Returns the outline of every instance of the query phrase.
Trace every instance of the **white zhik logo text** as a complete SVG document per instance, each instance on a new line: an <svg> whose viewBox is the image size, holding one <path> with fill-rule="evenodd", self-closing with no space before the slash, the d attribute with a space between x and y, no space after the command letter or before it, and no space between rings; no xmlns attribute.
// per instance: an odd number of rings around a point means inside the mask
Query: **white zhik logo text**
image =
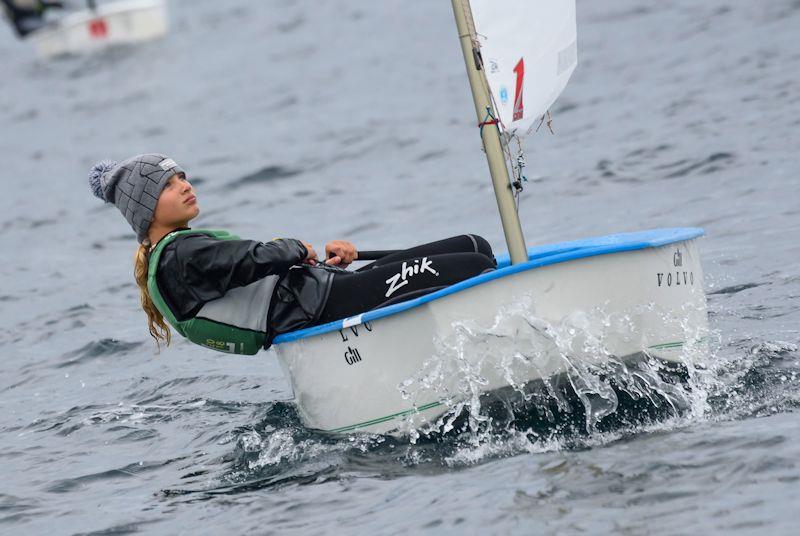
<svg viewBox="0 0 800 536"><path fill-rule="evenodd" d="M415 260L413 265L409 265L404 260L400 272L387 279L386 283L390 285L384 297L389 297L396 291L409 283L408 278L426 271L438 277L439 273L432 268L432 262L427 259L427 257L423 257L420 264L420 260Z"/></svg>

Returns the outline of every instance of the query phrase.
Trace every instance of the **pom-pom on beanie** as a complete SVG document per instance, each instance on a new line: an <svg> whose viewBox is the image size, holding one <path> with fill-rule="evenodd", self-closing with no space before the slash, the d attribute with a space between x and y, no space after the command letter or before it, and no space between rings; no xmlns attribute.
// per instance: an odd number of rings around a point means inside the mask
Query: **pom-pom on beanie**
<svg viewBox="0 0 800 536"><path fill-rule="evenodd" d="M148 230L153 220L157 202L162 190L170 178L177 173L184 173L183 169L171 159L161 154L141 154L118 163L111 161L101 161L94 165L89 172L89 185L93 194L106 202L115 204L136 233L137 239L141 244L147 237Z"/></svg>

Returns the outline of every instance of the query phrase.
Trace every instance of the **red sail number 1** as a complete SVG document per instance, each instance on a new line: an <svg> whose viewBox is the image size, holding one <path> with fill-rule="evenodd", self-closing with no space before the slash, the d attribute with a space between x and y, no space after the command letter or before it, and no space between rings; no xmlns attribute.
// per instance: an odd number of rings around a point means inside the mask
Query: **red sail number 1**
<svg viewBox="0 0 800 536"><path fill-rule="evenodd" d="M524 59L521 58L513 70L517 74L513 113L513 121L522 119L524 114L523 109L523 90L524 68Z"/></svg>

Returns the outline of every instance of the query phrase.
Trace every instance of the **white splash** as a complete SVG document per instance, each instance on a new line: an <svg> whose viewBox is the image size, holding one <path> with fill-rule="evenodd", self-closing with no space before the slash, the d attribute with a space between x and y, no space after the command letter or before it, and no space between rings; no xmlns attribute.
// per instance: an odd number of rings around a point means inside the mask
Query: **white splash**
<svg viewBox="0 0 800 536"><path fill-rule="evenodd" d="M707 414L709 385L707 335L693 326L683 326L687 343L682 350L681 360L686 364L688 383L672 383L661 376L668 369L663 362L643 354L633 361L624 361L608 351L615 341L638 340L634 320L641 311L607 313L601 304L590 311L576 311L556 322L549 322L536 315L536 304L533 296L525 295L500 310L490 325L480 325L470 320L454 322L451 336L436 341L436 354L426 361L418 372L397 386L404 398L411 401L430 400L430 392L444 393L438 400L450 409L434 422L427 422L427 429L446 433L453 430L459 416L466 413L468 434L464 435L470 448L452 459L469 462L505 452L540 451L560 448L557 443L539 437L530 431L509 430L500 439L488 431L494 420L483 408L488 377L499 375L521 401L528 402L542 390L560 411L570 412L569 405L559 384L567 381L584 408L586 432L598 439L597 424L619 408L618 391L622 391L635 400L648 400L658 408L668 404L671 414L697 418ZM408 434L413 444L420 438L414 416L409 416L400 431ZM532 368L540 380L534 389L528 380ZM555 418L547 407L538 408L552 422ZM642 308L652 310L653 304Z"/></svg>

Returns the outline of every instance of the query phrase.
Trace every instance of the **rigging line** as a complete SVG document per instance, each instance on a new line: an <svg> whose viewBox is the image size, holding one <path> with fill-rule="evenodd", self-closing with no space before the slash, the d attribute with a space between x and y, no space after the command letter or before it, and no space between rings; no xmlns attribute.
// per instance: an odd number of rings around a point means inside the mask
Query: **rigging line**
<svg viewBox="0 0 800 536"><path fill-rule="evenodd" d="M483 130L484 126L489 125L498 125L500 122L498 118L493 115L491 106L486 106L486 117L485 115L484 120L477 124L479 128L481 138L483 139Z"/></svg>
<svg viewBox="0 0 800 536"><path fill-rule="evenodd" d="M521 170L514 166L514 162L510 148L510 139L516 138L518 143L518 163L521 150L521 143L518 136L514 134L509 134L509 131L498 114L497 122L501 133L500 140L502 152L507 163L506 165L511 168L511 173L514 180L510 181L510 185L513 189L516 211L519 212L522 187L522 181L528 181L522 174ZM488 85L488 79L486 79L487 90L492 107L496 110L498 109L496 100Z"/></svg>
<svg viewBox="0 0 800 536"><path fill-rule="evenodd" d="M538 133L538 132L541 127L545 122L545 117L547 117L546 123L549 130L551 134L555 134L552 125L553 119L551 115L549 108L540 118L540 121L534 132L534 133Z"/></svg>
<svg viewBox="0 0 800 536"><path fill-rule="evenodd" d="M481 45L477 37L478 33L475 24L469 0L459 0L463 13L467 27L468 35L463 36L469 38L472 45L473 57L476 64L476 69L484 71L484 76L480 77L482 87L491 98L491 92L485 74L485 69L483 59L480 51Z"/></svg>
<svg viewBox="0 0 800 536"><path fill-rule="evenodd" d="M500 139L502 151L508 165L511 169L511 174L513 179L510 184L514 191L515 205L517 212L519 211L521 193L523 189L522 182L527 182L527 178L522 173L521 168L524 167L524 158L522 155L522 147L520 139L516 134L509 134L509 130L506 127L501 118L498 118L498 122L501 128L502 135ZM517 159L517 166L514 165L514 160L511 153L510 143L511 139L516 139L518 144ZM487 89L488 94L494 109L497 109L497 104L493 93ZM520 166L521 157L523 164Z"/></svg>
<svg viewBox="0 0 800 536"><path fill-rule="evenodd" d="M480 52L481 46L480 42L477 37L478 33L475 24L469 0L459 0L465 19L469 34L459 37L469 37L472 44L473 51L473 55L476 61L476 67L480 70L484 70L484 75L480 77L482 87L488 96L494 110L498 109L490 88L485 72L485 67L482 56ZM505 126L500 121L500 123L505 131Z"/></svg>
<svg viewBox="0 0 800 536"><path fill-rule="evenodd" d="M473 48L479 48L479 44L476 38L477 33L472 15L471 7L469 4L469 0L459 0L465 19L470 39L473 43Z"/></svg>
<svg viewBox="0 0 800 536"><path fill-rule="evenodd" d="M474 24L474 20L472 17L471 9L470 7L469 17L469 21L472 25L470 31L472 32L471 39L473 47L473 54L480 63L479 67L483 72L483 76L480 77L482 87L489 99L494 110L498 110L498 107L493 95L489 84L481 51L481 44L477 37L478 36L477 29ZM503 128L502 131L507 130L501 120L500 124ZM468 0L464 0L468 5Z"/></svg>
<svg viewBox="0 0 800 536"><path fill-rule="evenodd" d="M526 165L526 160L521 138L516 135L512 135L512 138L516 140L517 144L517 150L516 167L512 162L512 169L515 174L516 181L515 182L517 202L517 211L521 201L522 183L528 181L528 180L523 170Z"/></svg>
<svg viewBox="0 0 800 536"><path fill-rule="evenodd" d="M483 128L487 125L494 125L498 128L499 140L506 165L511 168L513 181L509 181L509 187L514 188L515 208L519 212L520 194L523 188L522 181L527 181L519 168L515 167L510 148L509 138L514 136L508 134L508 130L499 115L495 116L491 111L498 109L497 103L491 90L480 50L481 44L477 37L478 33L474 21L469 0L459 0L464 16L469 35L462 35L458 37L469 37L472 44L474 61L476 61L476 68L483 70L483 74L480 78L482 87L489 99L491 105L486 108L487 113L483 120L478 124L482 141L483 139ZM519 150L521 151L521 145L517 137ZM521 158L518 156L518 165Z"/></svg>

